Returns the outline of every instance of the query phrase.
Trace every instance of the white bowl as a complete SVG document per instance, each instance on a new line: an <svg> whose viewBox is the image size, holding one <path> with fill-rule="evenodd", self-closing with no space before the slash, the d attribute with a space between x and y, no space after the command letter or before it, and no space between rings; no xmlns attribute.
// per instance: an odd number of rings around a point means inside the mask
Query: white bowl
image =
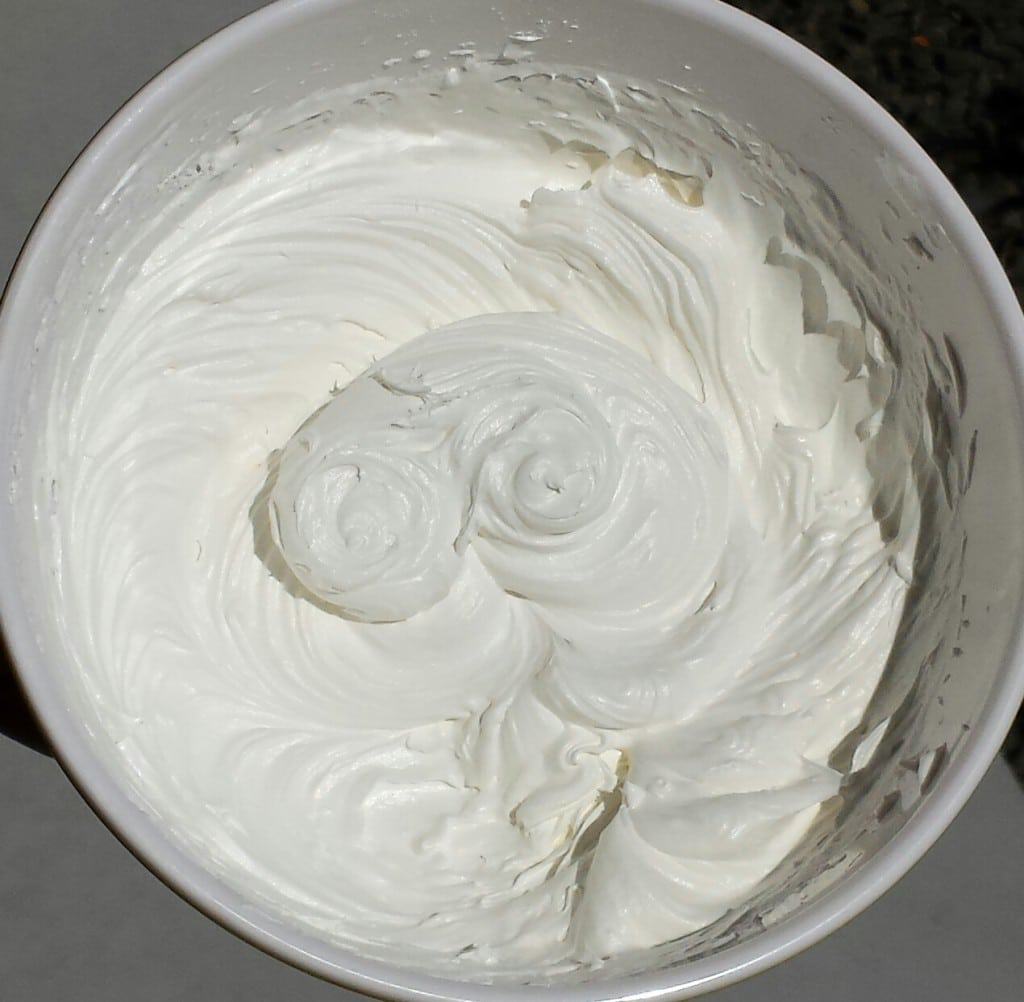
<svg viewBox="0 0 1024 1002"><path fill-rule="evenodd" d="M884 110L832 67L783 35L728 6L707 0L621 0L611 3L511 0L499 10L472 0L428 0L409 6L395 0L281 0L218 33L174 63L122 108L94 139L58 187L32 231L11 278L0 315L0 463L6 486L0 506L0 605L4 631L22 683L68 776L113 832L166 883L216 921L268 953L339 984L389 999L680 999L731 983L787 958L849 920L893 884L928 848L960 809L995 755L1024 691L1020 605L1024 568L1019 512L1024 509L1024 318L993 251L962 201L930 159ZM945 483L918 560L920 586L881 687L861 727L838 753L849 761L863 736L885 730L869 763L857 759L834 821L787 864L788 880L701 937L651 950L642 960L556 986L497 987L443 980L367 959L298 930L213 877L143 810L90 733L90 717L67 683L71 664L48 611L46 574L35 539L35 506L43 494L30 459L46 413L45 359L87 304L101 254L127 239L131 219L160 197L156 182L255 104L294 101L305 89L371 78L386 58L425 49L443 54L470 37L481 52L497 51L512 32L525 30L545 36L534 44L545 60L675 82L769 141L833 208L849 239L865 248L881 287L909 297L920 320L916 330L892 332L902 352L930 357L938 384L927 404L928 435L942 437L949 470L922 470L925 489Z"/></svg>

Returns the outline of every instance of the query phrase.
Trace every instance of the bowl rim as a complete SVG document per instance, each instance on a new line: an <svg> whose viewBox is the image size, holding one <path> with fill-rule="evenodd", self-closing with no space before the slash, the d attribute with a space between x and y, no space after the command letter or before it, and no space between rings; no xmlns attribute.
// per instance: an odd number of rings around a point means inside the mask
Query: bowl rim
<svg viewBox="0 0 1024 1002"><path fill-rule="evenodd" d="M1024 695L1024 618L1018 613L998 677L972 731L928 798L895 837L859 869L815 901L745 942L676 968L574 985L512 987L455 981L363 957L311 935L262 911L211 873L159 828L107 771L65 703L53 674L38 650L25 603L15 573L0 570L0 629L17 679L62 769L96 814L133 855L188 903L248 943L295 967L339 985L384 1000L470 1002L533 1002L554 997L569 1002L683 999L736 982L779 963L810 946L860 913L905 874L954 819L992 762ZM982 289L1000 333L1017 394L1017 424L1024 439L1020 408L1024 395L1024 316L1009 281L980 226L942 171L896 120L855 83L806 47L756 18L717 0L642 0L648 4L706 24L780 62L820 90L912 171ZM36 264L55 252L63 232L62 220L102 168L112 144L147 110L169 102L177 88L249 41L286 27L294 18L346 6L355 0L277 0L227 25L185 52L128 99L83 149L45 203L16 260L0 304L0 408L6 409L17 381L12 357L20 313L28 311ZM0 564L11 568L17 530L11 505L0 505ZM6 459L16 445L5 421L1 452Z"/></svg>

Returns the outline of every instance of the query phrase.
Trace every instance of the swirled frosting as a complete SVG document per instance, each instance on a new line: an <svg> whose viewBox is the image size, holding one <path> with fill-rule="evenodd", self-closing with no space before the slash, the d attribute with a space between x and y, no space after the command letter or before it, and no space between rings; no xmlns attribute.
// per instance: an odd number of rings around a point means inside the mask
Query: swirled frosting
<svg viewBox="0 0 1024 1002"><path fill-rule="evenodd" d="M534 602L541 617L581 622L588 633L612 620L636 642L658 625L673 626L695 611L708 591L726 539L727 461L723 441L695 400L626 347L547 313L495 314L463 322L410 341L347 385L291 438L279 459L270 503L275 539L290 568L312 594L350 618L372 622L402 621L433 606L450 592L469 546L502 591ZM614 580L600 573L613 566ZM583 655L590 662L600 646Z"/></svg>
<svg viewBox="0 0 1024 1002"><path fill-rule="evenodd" d="M52 475L58 612L105 747L142 802L213 871L288 920L371 954L464 977L545 977L685 935L740 906L798 843L841 781L829 755L861 717L887 660L907 587L914 532L904 470L878 439L896 370L876 329L835 275L787 234L786 211L704 119L678 110L679 92L555 70L514 77L502 61L429 73L415 84L309 99L314 105L254 117L168 182L127 286L107 303L99 340L75 354L43 450Z"/></svg>

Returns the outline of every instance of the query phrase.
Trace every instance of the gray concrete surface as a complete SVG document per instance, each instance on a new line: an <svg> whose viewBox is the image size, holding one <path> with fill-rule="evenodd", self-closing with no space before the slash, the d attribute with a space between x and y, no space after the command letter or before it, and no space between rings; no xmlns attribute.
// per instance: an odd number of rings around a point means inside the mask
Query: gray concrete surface
<svg viewBox="0 0 1024 1002"><path fill-rule="evenodd" d="M85 806L52 759L0 732L0 999L4 1002L110 1002L116 1000L155 1002L259 1002L357 999L258 953L193 910L139 865ZM1024 794L1002 761L995 765L958 820L918 866L876 905L823 943L777 969L715 996L716 1002L853 1002L867 998L884 1002L942 1002L972 998L998 1002L1024 997ZM243 0L0 0L0 282L5 278L41 205L77 152L118 106L173 58L211 32L261 4ZM34 733L0 663L0 730L31 741Z"/></svg>

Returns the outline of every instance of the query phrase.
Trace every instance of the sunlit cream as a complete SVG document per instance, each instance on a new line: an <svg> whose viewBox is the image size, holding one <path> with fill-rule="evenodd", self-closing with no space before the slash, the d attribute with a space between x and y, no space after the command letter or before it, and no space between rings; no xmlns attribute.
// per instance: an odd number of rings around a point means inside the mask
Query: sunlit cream
<svg viewBox="0 0 1024 1002"><path fill-rule="evenodd" d="M683 936L739 906L794 847L841 782L829 755L859 721L886 663L903 604L916 529L884 534L876 518L879 497L907 468L870 458L895 370L879 335L833 273L787 235L786 210L659 96L668 91L551 70L509 80L507 67L478 64L335 105L275 141L256 119L211 159L218 167L183 193L190 207L141 259L86 365L68 385L43 449L55 477L59 616L90 700L140 799L215 872L291 921L367 953L458 976L544 975Z"/></svg>

